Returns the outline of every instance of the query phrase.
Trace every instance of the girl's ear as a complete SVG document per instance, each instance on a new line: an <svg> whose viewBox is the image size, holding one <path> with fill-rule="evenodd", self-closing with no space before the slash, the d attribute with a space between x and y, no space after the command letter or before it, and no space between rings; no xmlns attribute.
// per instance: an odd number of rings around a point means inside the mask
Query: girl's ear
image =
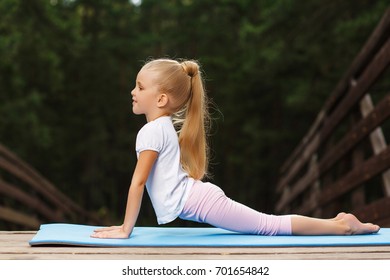
<svg viewBox="0 0 390 280"><path fill-rule="evenodd" d="M168 96L165 94L160 94L158 98L157 105L160 109L161 108L167 105L168 101Z"/></svg>

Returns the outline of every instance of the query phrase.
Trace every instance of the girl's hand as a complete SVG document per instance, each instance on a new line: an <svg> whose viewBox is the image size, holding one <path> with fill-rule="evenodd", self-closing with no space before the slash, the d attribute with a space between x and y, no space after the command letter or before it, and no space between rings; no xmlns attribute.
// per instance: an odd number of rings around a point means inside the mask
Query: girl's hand
<svg viewBox="0 0 390 280"><path fill-rule="evenodd" d="M95 232L91 235L91 237L96 238L113 238L117 239L118 238L122 239L129 238L131 232L129 233L125 232L123 226L123 225L119 226L113 226L104 228L100 228L93 231Z"/></svg>

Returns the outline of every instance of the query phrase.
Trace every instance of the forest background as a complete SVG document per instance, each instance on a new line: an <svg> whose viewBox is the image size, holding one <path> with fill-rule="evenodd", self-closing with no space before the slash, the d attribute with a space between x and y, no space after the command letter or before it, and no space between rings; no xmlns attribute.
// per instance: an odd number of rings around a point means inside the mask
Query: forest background
<svg viewBox="0 0 390 280"><path fill-rule="evenodd" d="M212 150L210 181L222 187L229 197L262 211L272 212L275 200L274 191L281 165L309 128L321 107L382 16L388 4L388 0L312 0L308 1L290 0L144 0L140 1L116 0L0 0L0 142L33 166L61 190L84 208L114 223L122 222L128 188L136 159L134 148L136 133L145 122L144 116L134 116L131 111L131 92L138 71L147 59L163 57L196 59L202 65L206 80L206 89L214 104L212 133L210 139ZM146 194L138 225L155 225L155 216Z"/></svg>

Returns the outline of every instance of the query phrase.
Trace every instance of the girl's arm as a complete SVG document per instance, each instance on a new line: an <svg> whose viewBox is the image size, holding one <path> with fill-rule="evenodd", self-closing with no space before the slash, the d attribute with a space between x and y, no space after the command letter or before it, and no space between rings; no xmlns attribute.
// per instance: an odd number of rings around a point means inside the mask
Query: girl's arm
<svg viewBox="0 0 390 280"><path fill-rule="evenodd" d="M124 221L123 225L119 226L115 226L104 228L98 229L90 236L97 238L127 238L130 236L135 224L138 217L141 205L144 188L146 182L150 172L158 156L157 152L149 150L145 150L140 153L139 157L132 179L129 190L126 209Z"/></svg>

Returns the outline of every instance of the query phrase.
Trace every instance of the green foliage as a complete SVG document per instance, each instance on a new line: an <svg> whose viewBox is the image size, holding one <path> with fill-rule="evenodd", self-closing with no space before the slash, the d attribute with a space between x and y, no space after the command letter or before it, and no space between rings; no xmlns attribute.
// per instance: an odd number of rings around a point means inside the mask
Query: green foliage
<svg viewBox="0 0 390 280"><path fill-rule="evenodd" d="M138 7L125 0L115 1L95 0L54 1L34 0L28 1L0 0L0 141L28 161L66 193L88 209L121 221L127 190L135 160L134 146L135 134L144 122L144 118L131 115L130 93L137 72L145 60L151 57L196 58L203 65L208 93L218 108L214 113L216 119L211 140L213 151L212 180L219 185L233 198L262 210L272 210L272 194L280 166L309 127L324 102L381 17L387 5L386 1L360 1L234 0L171 0L167 1L145 0ZM143 220L148 224L155 219L149 204L142 210Z"/></svg>

